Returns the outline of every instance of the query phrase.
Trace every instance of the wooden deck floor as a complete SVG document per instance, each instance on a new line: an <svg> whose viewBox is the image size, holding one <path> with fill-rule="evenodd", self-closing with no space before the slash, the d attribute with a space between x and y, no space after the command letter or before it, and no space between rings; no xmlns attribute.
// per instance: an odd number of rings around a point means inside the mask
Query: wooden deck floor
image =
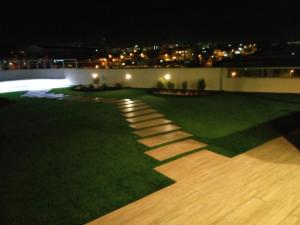
<svg viewBox="0 0 300 225"><path fill-rule="evenodd" d="M300 154L297 149L284 138L280 137L233 158L228 158L205 150L186 156L156 168L156 170L176 181L176 183L106 215L87 224L92 225L191 225L300 225Z"/></svg>

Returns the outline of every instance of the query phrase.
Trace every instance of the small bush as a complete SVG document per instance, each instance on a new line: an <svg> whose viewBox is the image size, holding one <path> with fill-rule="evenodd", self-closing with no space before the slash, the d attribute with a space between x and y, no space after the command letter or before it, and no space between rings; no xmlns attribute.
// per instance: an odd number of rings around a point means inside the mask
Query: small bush
<svg viewBox="0 0 300 225"><path fill-rule="evenodd" d="M119 89L123 88L122 87L122 84L120 83L115 83L115 87Z"/></svg>
<svg viewBox="0 0 300 225"><path fill-rule="evenodd" d="M198 90L202 92L205 90L206 86L205 80L204 79L200 79L198 82L198 86L197 84L198 88Z"/></svg>
<svg viewBox="0 0 300 225"><path fill-rule="evenodd" d="M107 84L103 83L102 86L103 89L107 89L108 85L107 87Z"/></svg>
<svg viewBox="0 0 300 225"><path fill-rule="evenodd" d="M88 87L88 89L93 90L94 89L94 85L93 84L89 84Z"/></svg>
<svg viewBox="0 0 300 225"><path fill-rule="evenodd" d="M162 81L158 81L156 87L157 85L157 89L162 90L164 87L164 85Z"/></svg>
<svg viewBox="0 0 300 225"><path fill-rule="evenodd" d="M174 83L169 81L167 84L167 88L170 90L173 90L175 86L175 84Z"/></svg>
<svg viewBox="0 0 300 225"><path fill-rule="evenodd" d="M185 81L183 82L182 83L182 90L186 92L188 89L188 83L189 82Z"/></svg>

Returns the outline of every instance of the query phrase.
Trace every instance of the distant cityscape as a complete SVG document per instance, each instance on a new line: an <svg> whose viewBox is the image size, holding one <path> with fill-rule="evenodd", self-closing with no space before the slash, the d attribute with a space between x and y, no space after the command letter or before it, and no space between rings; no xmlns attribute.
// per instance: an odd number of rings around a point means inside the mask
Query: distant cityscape
<svg viewBox="0 0 300 225"><path fill-rule="evenodd" d="M271 66L275 67L286 66L300 66L300 41L279 41L277 42L265 41L254 43L210 43L182 44L178 43L166 44L157 44L149 46L137 45L121 47L109 47L102 45L32 45L20 48L12 49L0 55L0 69L5 70L21 69L42 68L103 68L107 69L112 68L152 68L166 68L173 67L177 68L186 67L250 67Z"/></svg>

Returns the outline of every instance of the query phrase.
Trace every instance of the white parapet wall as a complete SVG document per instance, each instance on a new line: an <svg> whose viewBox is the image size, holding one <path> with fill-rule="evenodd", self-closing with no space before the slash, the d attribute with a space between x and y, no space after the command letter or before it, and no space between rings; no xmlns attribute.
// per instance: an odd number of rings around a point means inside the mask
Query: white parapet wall
<svg viewBox="0 0 300 225"><path fill-rule="evenodd" d="M224 76L223 81L223 90L225 91L236 92L256 92L277 93L300 93L300 78L229 78L226 76Z"/></svg>
<svg viewBox="0 0 300 225"><path fill-rule="evenodd" d="M212 90L216 91L220 90L234 92L258 92L281 93L300 93L300 78L232 78L228 77L228 68L147 68L143 69L45 69L0 71L0 82L4 81L36 79L66 79L70 85L85 84L89 84L93 83L92 74L97 73L100 79L100 85L105 84L109 86L112 86L120 82L123 86L127 86L135 88L150 88L155 87L159 79L169 73L170 81L174 83L176 88L181 88L182 82L187 80L189 89L197 89L197 83L199 79L205 79L207 90ZM130 74L131 79L126 81L126 75Z"/></svg>
<svg viewBox="0 0 300 225"><path fill-rule="evenodd" d="M116 83L120 83L124 86L127 86L137 88L149 88L156 87L159 78L163 77L167 74L171 75L170 76L170 81L174 83L176 88L181 88L182 82L187 81L190 89L196 89L198 80L203 78L206 82L208 90L220 90L220 82L223 69L217 68L208 69L196 68L186 68L158 69L153 68L149 69L105 69L101 70L87 69L66 69L64 70L66 78L67 78L74 84L88 84L92 82L92 74L97 73L100 78L100 82L109 85L115 85ZM126 75L131 74L131 80L126 80Z"/></svg>

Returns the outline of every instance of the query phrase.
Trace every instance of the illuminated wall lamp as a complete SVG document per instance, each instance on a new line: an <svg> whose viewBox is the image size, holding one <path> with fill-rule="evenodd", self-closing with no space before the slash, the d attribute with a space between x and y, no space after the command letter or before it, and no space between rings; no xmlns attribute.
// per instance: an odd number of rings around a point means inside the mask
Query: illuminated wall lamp
<svg viewBox="0 0 300 225"><path fill-rule="evenodd" d="M126 80L131 80L132 79L132 75L130 74L126 74L125 77Z"/></svg>
<svg viewBox="0 0 300 225"><path fill-rule="evenodd" d="M237 72L233 71L232 73L231 71L231 77L233 77L233 78L237 76Z"/></svg>
<svg viewBox="0 0 300 225"><path fill-rule="evenodd" d="M165 80L170 80L171 79L171 75L169 74L165 74L164 77Z"/></svg>

